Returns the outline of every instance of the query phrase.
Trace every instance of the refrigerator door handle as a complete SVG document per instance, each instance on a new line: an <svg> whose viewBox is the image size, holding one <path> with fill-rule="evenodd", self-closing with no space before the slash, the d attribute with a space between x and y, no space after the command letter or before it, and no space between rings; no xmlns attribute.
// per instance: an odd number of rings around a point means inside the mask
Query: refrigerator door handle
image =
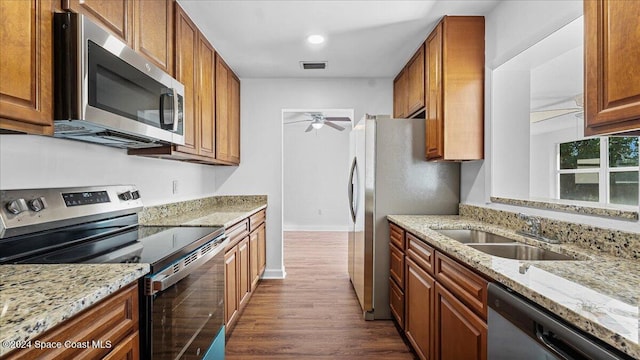
<svg viewBox="0 0 640 360"><path fill-rule="evenodd" d="M357 176L357 158L354 157L350 171L349 181L348 188L348 192L350 211L352 219L355 223L356 217L356 211L354 203L354 175ZM357 200L357 195L356 198Z"/></svg>

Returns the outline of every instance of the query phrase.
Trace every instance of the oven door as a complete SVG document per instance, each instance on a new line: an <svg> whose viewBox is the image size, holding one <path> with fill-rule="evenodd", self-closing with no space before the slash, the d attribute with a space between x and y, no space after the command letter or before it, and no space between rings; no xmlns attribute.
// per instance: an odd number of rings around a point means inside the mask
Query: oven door
<svg viewBox="0 0 640 360"><path fill-rule="evenodd" d="M198 254L217 240L207 244L157 274L147 277L145 293L154 293L145 297L146 309L142 309L148 319L142 326L149 327L143 333L143 358L152 359L201 359L211 357L207 353L224 325L224 248L227 241L217 244L215 248L202 256ZM171 275L166 275L165 270L175 268L180 268Z"/></svg>

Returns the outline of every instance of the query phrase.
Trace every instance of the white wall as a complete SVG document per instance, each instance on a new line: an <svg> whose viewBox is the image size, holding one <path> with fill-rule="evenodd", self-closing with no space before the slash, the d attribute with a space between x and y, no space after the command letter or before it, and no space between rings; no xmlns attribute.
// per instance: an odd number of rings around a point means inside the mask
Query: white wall
<svg viewBox="0 0 640 360"><path fill-rule="evenodd" d="M485 18L485 65L485 160L463 163L461 169L461 203L483 206L515 212L522 212L545 217L628 231L638 232L638 222L633 222L603 218L497 204L489 203L492 166L491 162L492 140L498 130L492 134L493 103L501 100L492 96L492 70L569 22L582 14L582 1L568 0L564 1L525 0L521 1L502 1Z"/></svg>
<svg viewBox="0 0 640 360"><path fill-rule="evenodd" d="M283 148L283 231L348 231L350 222L349 205L347 194L347 183L350 161L350 139L351 123L347 122L337 123L346 128L341 132L326 126L310 132L305 132L310 122L303 122L284 125ZM285 121L289 118L295 120L309 118L308 116L289 117L284 113Z"/></svg>
<svg viewBox="0 0 640 360"><path fill-rule="evenodd" d="M215 167L167 160L128 156L125 150L87 143L41 136L25 135L0 135L0 189L48 188L57 187L126 184L138 185L145 206L191 199L213 195L215 188ZM178 180L178 192L173 195L172 180Z"/></svg>
<svg viewBox="0 0 640 360"><path fill-rule="evenodd" d="M390 114L392 110L392 79L241 79L241 152L241 166L236 168L219 168L216 172L217 194L247 193L268 195L267 226L267 268L264 277L283 277L285 273L283 258L283 208L282 204L283 192L283 136L282 109L326 108L339 109L353 108L355 112L355 119L360 119L366 112L371 113Z"/></svg>
<svg viewBox="0 0 640 360"><path fill-rule="evenodd" d="M492 80L494 85L493 89L492 138L491 149L492 175L491 192L492 196L512 198L528 198L529 194L530 164L529 165L530 142L529 123L530 75L529 71L505 71L494 71Z"/></svg>

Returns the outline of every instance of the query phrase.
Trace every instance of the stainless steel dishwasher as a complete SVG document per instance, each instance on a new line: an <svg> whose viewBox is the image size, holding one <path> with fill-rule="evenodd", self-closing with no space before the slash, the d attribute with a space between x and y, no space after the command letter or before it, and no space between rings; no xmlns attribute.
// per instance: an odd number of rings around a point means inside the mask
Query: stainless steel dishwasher
<svg viewBox="0 0 640 360"><path fill-rule="evenodd" d="M628 356L560 320L548 311L529 301L507 288L491 283L488 289L489 312L488 317L488 360L554 360L558 359L567 360L598 360L633 359Z"/></svg>

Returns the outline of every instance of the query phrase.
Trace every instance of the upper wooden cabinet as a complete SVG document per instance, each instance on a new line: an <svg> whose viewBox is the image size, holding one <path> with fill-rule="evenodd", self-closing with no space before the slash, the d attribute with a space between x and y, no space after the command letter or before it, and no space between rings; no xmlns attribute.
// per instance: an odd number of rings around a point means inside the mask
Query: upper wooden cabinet
<svg viewBox="0 0 640 360"><path fill-rule="evenodd" d="M425 78L426 90L426 137L425 152L427 160L447 160L454 161L483 159L484 151L484 16L445 16L427 39L425 60L426 64Z"/></svg>
<svg viewBox="0 0 640 360"><path fill-rule="evenodd" d="M176 27L175 31L176 41L175 51L176 71L175 70L176 79L184 85L184 114L183 118L184 130L184 138L185 142L184 146L176 146L176 151L191 154L198 154L199 142L199 132L197 91L198 79L198 68L201 63L198 58L199 42L199 32L197 27L180 7L176 5Z"/></svg>
<svg viewBox="0 0 640 360"><path fill-rule="evenodd" d="M175 3L175 78L185 85L184 124L184 134L185 144L145 149L129 149L129 154L146 156L216 165L238 165L240 160L240 83L238 78L222 60L210 43L180 6Z"/></svg>
<svg viewBox="0 0 640 360"><path fill-rule="evenodd" d="M101 0L62 0L62 9L68 10L88 16L94 21L102 25L106 29L133 48L133 17L133 0L111 0L107 1ZM152 4L159 4L155 0ZM158 22L162 19L153 19Z"/></svg>
<svg viewBox="0 0 640 360"><path fill-rule="evenodd" d="M143 55L157 66L169 74L174 75L174 52L173 48L174 42L174 0L158 0L150 1L149 0L134 1L134 26L135 30L134 45L134 49Z"/></svg>
<svg viewBox="0 0 640 360"><path fill-rule="evenodd" d="M240 84L239 80L220 56L217 56L216 61L216 155L217 160L225 161L231 164L238 164L240 160Z"/></svg>
<svg viewBox="0 0 640 360"><path fill-rule="evenodd" d="M174 0L111 0L107 1L101 0L62 0L63 9L86 15L109 31L167 73L173 75L173 58Z"/></svg>
<svg viewBox="0 0 640 360"><path fill-rule="evenodd" d="M394 81L394 118L405 118L414 116L424 110L425 100L424 92L425 90L425 79L424 75L425 67L425 57L424 44L417 51L398 75Z"/></svg>
<svg viewBox="0 0 640 360"><path fill-rule="evenodd" d="M53 15L51 2L46 0L32 0L30 1L0 1L0 13L4 16L0 26L1 39L0 47L0 129L5 130L37 134L53 134L52 53L52 23Z"/></svg>
<svg viewBox="0 0 640 360"><path fill-rule="evenodd" d="M585 135L593 135L625 132L640 129L640 61L640 29L637 24L640 17L640 2L623 0L593 0L584 2L585 34L585 91L586 97L585 120Z"/></svg>
<svg viewBox="0 0 640 360"><path fill-rule="evenodd" d="M407 65L408 83L407 105L409 117L410 116L424 109L425 103L425 66L424 45L422 45L411 59Z"/></svg>
<svg viewBox="0 0 640 360"><path fill-rule="evenodd" d="M406 118L408 114L408 77L406 69L403 69L397 76L394 80L394 93L393 104L394 108L393 110L394 118Z"/></svg>

